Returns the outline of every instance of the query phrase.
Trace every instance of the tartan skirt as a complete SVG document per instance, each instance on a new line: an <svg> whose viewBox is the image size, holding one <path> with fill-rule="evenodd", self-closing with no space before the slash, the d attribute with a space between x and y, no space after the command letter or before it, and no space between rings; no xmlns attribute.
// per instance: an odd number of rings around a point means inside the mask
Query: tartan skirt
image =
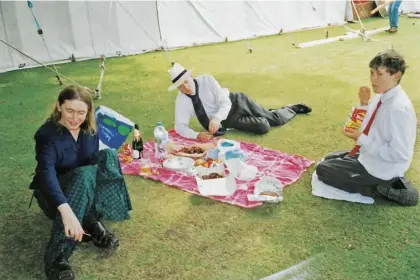
<svg viewBox="0 0 420 280"><path fill-rule="evenodd" d="M113 149L106 149L99 152L96 165L85 166L76 168L59 177L60 184L71 208L81 224L90 216L101 216L106 220L119 221L131 218L128 212L132 209L131 202L123 175L121 169L117 154ZM65 236L64 227L61 216L57 208L52 205L39 190L35 190L34 194L40 207L46 216L53 220L51 236L44 255L45 270L47 274L50 270L53 263L60 256L69 258L76 246L76 241Z"/></svg>

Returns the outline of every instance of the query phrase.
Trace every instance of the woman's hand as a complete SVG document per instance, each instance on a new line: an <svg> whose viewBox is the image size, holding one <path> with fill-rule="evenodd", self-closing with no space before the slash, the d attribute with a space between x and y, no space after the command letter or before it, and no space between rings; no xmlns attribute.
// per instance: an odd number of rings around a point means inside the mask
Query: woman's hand
<svg viewBox="0 0 420 280"><path fill-rule="evenodd" d="M72 238L77 241L82 241L84 231L79 221L75 215L69 204L66 203L59 205L58 209L60 212L62 217L62 221L64 225L64 232L67 237Z"/></svg>

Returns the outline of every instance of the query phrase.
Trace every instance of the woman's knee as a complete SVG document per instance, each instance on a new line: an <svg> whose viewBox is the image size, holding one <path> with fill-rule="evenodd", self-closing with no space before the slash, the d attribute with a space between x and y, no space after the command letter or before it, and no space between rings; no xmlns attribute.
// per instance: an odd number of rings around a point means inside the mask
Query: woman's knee
<svg viewBox="0 0 420 280"><path fill-rule="evenodd" d="M98 166L93 165L89 165L87 166L82 166L77 168L72 171L69 177L69 181L71 182L75 182L77 184L83 185L92 184L96 181L97 167Z"/></svg>
<svg viewBox="0 0 420 280"><path fill-rule="evenodd" d="M97 176L97 181L122 179L123 177L120 164L119 161L118 156L115 150L111 149L106 149L101 151L100 150L99 158L97 164L98 169Z"/></svg>
<svg viewBox="0 0 420 280"><path fill-rule="evenodd" d="M87 174L95 174L97 170L97 167L94 165L86 165L88 166L83 166L75 168L73 171L70 171L76 176L80 176L84 177Z"/></svg>
<svg viewBox="0 0 420 280"><path fill-rule="evenodd" d="M80 193L88 191L94 189L96 185L96 181L97 167L93 165L88 165L90 166L85 166L79 167L59 177L60 184L66 196L70 195L72 193Z"/></svg>
<svg viewBox="0 0 420 280"><path fill-rule="evenodd" d="M100 150L97 157L98 157L98 160L101 159L113 158L116 159L118 158L118 154L117 153L114 149L108 148L106 149Z"/></svg>

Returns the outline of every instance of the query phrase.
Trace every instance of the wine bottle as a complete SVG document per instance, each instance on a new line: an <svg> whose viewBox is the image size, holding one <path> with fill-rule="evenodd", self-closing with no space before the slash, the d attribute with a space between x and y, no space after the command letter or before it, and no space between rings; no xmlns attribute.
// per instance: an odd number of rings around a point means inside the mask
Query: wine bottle
<svg viewBox="0 0 420 280"><path fill-rule="evenodd" d="M138 124L135 124L134 129L132 145L133 153L133 159L140 159L142 155L143 149L143 142L140 133Z"/></svg>

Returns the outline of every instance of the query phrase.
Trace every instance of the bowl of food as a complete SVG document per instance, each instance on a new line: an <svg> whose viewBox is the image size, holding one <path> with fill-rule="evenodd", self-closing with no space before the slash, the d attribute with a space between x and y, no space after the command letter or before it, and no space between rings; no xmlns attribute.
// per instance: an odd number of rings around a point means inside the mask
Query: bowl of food
<svg viewBox="0 0 420 280"><path fill-rule="evenodd" d="M173 151L174 155L183 157L196 158L200 158L205 157L206 153L206 151L203 147L197 146L191 146L189 147L181 147L177 150Z"/></svg>
<svg viewBox="0 0 420 280"><path fill-rule="evenodd" d="M225 171L224 167L221 163L220 165L213 167L205 168L207 167L199 166L195 167L196 172L196 179L198 191L203 195L208 196L231 196L235 192L237 188L235 179L233 175L229 174L227 175Z"/></svg>

